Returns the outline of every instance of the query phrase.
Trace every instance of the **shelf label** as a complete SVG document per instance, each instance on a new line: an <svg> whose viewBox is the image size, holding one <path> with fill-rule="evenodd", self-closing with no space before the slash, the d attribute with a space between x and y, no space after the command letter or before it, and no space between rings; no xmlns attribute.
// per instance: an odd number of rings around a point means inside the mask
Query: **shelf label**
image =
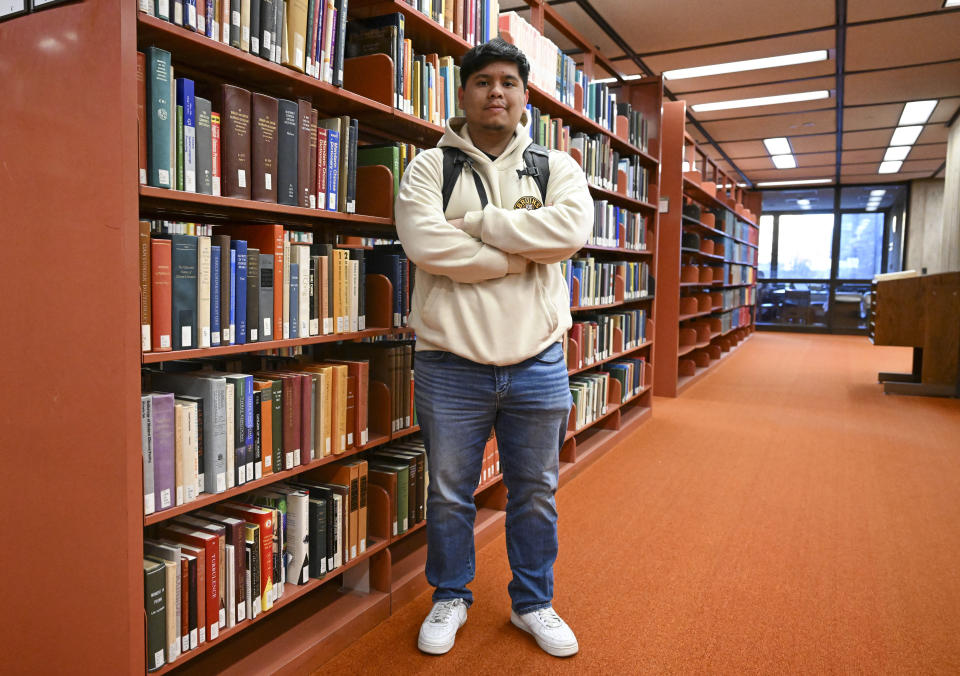
<svg viewBox="0 0 960 676"><path fill-rule="evenodd" d="M659 203L659 213L669 213L669 197L664 196L660 198Z"/></svg>

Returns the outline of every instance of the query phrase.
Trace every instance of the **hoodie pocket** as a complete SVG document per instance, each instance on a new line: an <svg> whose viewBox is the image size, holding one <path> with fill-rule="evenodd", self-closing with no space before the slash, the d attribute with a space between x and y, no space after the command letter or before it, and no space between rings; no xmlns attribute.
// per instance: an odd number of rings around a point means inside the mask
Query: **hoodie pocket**
<svg viewBox="0 0 960 676"><path fill-rule="evenodd" d="M558 313L554 304L549 298L544 286L539 269L536 276L536 285L538 300L541 307L548 321L549 329L551 333L558 327Z"/></svg>

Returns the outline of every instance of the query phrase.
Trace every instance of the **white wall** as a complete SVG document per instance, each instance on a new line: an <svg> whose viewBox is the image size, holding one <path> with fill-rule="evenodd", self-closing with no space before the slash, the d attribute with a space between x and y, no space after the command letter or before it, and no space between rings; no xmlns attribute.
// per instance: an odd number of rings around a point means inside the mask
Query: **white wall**
<svg viewBox="0 0 960 676"><path fill-rule="evenodd" d="M943 207L945 182L942 178L911 181L910 201L908 215L907 248L904 269L914 269L920 272L925 267L929 273L941 272L940 263L940 253L943 237Z"/></svg>
<svg viewBox="0 0 960 676"><path fill-rule="evenodd" d="M948 142L942 213L942 232L941 271L960 271L960 121L954 123L950 131Z"/></svg>

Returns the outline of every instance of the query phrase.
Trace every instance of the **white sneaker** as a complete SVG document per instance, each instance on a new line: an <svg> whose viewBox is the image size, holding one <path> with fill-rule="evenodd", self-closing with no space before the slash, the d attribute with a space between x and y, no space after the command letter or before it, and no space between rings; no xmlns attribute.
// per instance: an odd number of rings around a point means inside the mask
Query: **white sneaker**
<svg viewBox="0 0 960 676"><path fill-rule="evenodd" d="M418 648L425 653L438 655L446 653L453 647L457 631L467 621L467 606L463 599L458 598L450 600L439 601L434 604L432 609L421 625L418 642Z"/></svg>
<svg viewBox="0 0 960 676"><path fill-rule="evenodd" d="M576 654L579 648L577 640L573 632L570 628L550 606L542 609L519 615L515 611L511 611L511 622L519 628L532 634L539 646L548 654L558 657L564 657Z"/></svg>

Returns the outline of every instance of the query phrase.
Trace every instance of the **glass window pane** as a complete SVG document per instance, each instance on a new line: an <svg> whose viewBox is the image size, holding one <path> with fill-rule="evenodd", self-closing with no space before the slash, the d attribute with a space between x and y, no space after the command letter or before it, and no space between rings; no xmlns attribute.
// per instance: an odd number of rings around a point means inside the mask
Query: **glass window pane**
<svg viewBox="0 0 960 676"><path fill-rule="evenodd" d="M765 324L811 326L825 326L829 302L829 283L785 283L772 280L758 283L758 306L757 324Z"/></svg>
<svg viewBox="0 0 960 676"><path fill-rule="evenodd" d="M874 275L880 272L883 240L883 212L864 212L862 213L845 213L841 215L841 228L838 278L843 279L872 279Z"/></svg>
<svg viewBox="0 0 960 676"><path fill-rule="evenodd" d="M844 283L835 290L833 301L833 328L841 330L861 330L867 328L867 319L869 315L871 283Z"/></svg>
<svg viewBox="0 0 960 676"><path fill-rule="evenodd" d="M761 215L759 223L759 228L758 273L759 277L764 277L769 278L771 274L770 270L772 254L772 244L774 217L771 215Z"/></svg>
<svg viewBox="0 0 960 676"><path fill-rule="evenodd" d="M812 213L810 214L782 214L779 218L778 257L777 278L826 279L830 278L832 239L834 217L833 213Z"/></svg>

